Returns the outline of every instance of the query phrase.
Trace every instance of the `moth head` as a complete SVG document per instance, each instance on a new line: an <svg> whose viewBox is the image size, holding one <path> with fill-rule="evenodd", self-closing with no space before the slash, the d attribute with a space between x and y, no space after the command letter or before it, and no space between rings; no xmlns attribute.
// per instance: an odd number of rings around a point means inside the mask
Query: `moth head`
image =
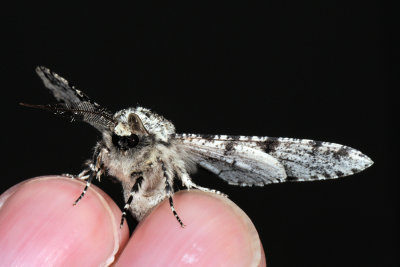
<svg viewBox="0 0 400 267"><path fill-rule="evenodd" d="M140 140L143 136L149 135L148 131L147 131L138 115L132 112L123 113L116 118L117 123L112 133L112 142L114 146L121 150L125 151L135 147L139 144Z"/></svg>

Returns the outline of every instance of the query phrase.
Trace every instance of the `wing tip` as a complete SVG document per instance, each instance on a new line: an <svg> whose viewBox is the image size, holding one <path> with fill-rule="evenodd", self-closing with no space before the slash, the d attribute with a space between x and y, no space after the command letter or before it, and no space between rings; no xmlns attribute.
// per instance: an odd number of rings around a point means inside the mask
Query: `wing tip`
<svg viewBox="0 0 400 267"><path fill-rule="evenodd" d="M353 168L351 169L352 173L351 174L359 173L359 172L363 171L368 168L372 166L374 163L371 158L363 154L360 154L360 156L362 156L358 161L359 165L355 168Z"/></svg>
<svg viewBox="0 0 400 267"><path fill-rule="evenodd" d="M341 166L341 167L329 170L321 170L321 172L314 173L313 175L309 176L308 175L297 177L294 175L289 175L285 181L292 182L298 182L317 181L335 179L350 176L361 172L372 166L374 163L369 157L361 153L360 153L355 163L351 166Z"/></svg>
<svg viewBox="0 0 400 267"><path fill-rule="evenodd" d="M337 160L333 167L331 171L321 173L316 179L317 180L334 179L349 176L363 171L373 165L374 163L371 158L367 156L358 150L350 147L345 146L341 146L341 148L333 155L334 159L336 157Z"/></svg>
<svg viewBox="0 0 400 267"><path fill-rule="evenodd" d="M354 166L350 169L351 173L349 175L357 173L362 171L370 167L374 164L373 160L369 157L361 152L357 150L353 149L353 154L355 162Z"/></svg>

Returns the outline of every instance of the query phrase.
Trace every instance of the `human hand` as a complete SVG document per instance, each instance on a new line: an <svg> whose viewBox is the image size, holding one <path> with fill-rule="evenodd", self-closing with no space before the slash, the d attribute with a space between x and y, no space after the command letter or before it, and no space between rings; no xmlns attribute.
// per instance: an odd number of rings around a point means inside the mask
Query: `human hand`
<svg viewBox="0 0 400 267"><path fill-rule="evenodd" d="M0 196L0 266L28 265L33 266L104 266L112 264L119 266L180 266L184 265L197 266L265 266L265 256L257 233L249 218L229 199L216 195L195 190L178 192L174 196L175 207L186 226L182 229L172 214L167 201L163 201L144 219L139 224L129 241L129 231L126 223L120 228L121 211L108 195L93 185L76 207L71 204L81 192L83 184L81 181L59 176L49 176L31 179L14 186Z"/></svg>

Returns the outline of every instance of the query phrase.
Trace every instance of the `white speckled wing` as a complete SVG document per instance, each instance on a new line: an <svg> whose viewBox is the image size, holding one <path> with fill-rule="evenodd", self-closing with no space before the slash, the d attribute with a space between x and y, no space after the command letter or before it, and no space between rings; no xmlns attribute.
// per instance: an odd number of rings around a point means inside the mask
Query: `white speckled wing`
<svg viewBox="0 0 400 267"><path fill-rule="evenodd" d="M235 136L219 135L215 136L207 135L182 134L174 136L193 156L200 166L214 173L231 184L248 185L262 185L272 183L288 181L306 181L336 178L353 174L361 171L373 164L372 160L359 151L349 147L337 144L303 139L260 137Z"/></svg>
<svg viewBox="0 0 400 267"><path fill-rule="evenodd" d="M261 151L239 143L237 144L225 140L197 138L184 138L188 135L182 135L178 140L193 157L194 160L202 167L214 173L224 180L231 184L245 186L257 185L262 186L266 184L281 182L285 180L286 174L283 166L277 159Z"/></svg>
<svg viewBox="0 0 400 267"><path fill-rule="evenodd" d="M72 86L67 80L55 73L44 67L40 66L36 68L37 74L42 80L46 88L50 90L59 103L60 104L52 104L44 106L35 106L37 107L51 111L57 114L69 117L73 120L84 121L90 124L101 132L115 126L112 116L114 116L107 109L103 108L97 103L89 98L86 94Z"/></svg>

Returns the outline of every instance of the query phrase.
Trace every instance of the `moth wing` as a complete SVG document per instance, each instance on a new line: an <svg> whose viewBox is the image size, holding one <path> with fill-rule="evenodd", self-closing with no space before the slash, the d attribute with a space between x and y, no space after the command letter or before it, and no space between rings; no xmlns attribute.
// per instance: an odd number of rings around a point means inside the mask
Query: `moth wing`
<svg viewBox="0 0 400 267"><path fill-rule="evenodd" d="M199 138L178 138L177 139L185 149L200 166L214 173L227 182L234 185L248 186L255 185L262 186L266 184L281 182L285 180L286 174L283 166L277 159L257 149L241 144L235 144L229 141L214 139L211 140Z"/></svg>
<svg viewBox="0 0 400 267"><path fill-rule="evenodd" d="M90 124L101 131L110 127L114 124L112 113L93 101L81 91L70 85L68 81L62 77L46 68L42 66L37 66L36 72L43 82L46 88L50 90L54 96L61 104L49 105L43 108L53 111L57 114L69 116L74 120L81 120Z"/></svg>
<svg viewBox="0 0 400 267"><path fill-rule="evenodd" d="M193 154L199 165L215 173L225 180L231 183L249 185L256 184L260 185L277 182L292 181L306 181L336 178L353 174L361 171L372 165L373 161L359 151L349 147L337 144L303 139L264 137L228 136L224 135L211 136L185 134L176 136L189 152ZM276 166L276 168L269 169L269 166ZM235 166L230 164L236 160ZM245 167L241 167L242 162ZM231 167L230 171L226 170Z"/></svg>
<svg viewBox="0 0 400 267"><path fill-rule="evenodd" d="M69 82L65 79L47 68L39 65L36 69L36 72L43 82L45 87L49 89L57 100L66 104L69 105L77 104L83 102L91 102L91 100L82 92L78 90L73 86L69 84ZM94 103L95 106L99 104Z"/></svg>
<svg viewBox="0 0 400 267"><path fill-rule="evenodd" d="M249 146L269 154L279 160L284 166L290 180L297 181L320 180L337 178L354 174L359 172L371 166L373 162L370 158L354 148L334 143L317 141L306 139L283 138L265 137L255 137L248 140L242 140Z"/></svg>

